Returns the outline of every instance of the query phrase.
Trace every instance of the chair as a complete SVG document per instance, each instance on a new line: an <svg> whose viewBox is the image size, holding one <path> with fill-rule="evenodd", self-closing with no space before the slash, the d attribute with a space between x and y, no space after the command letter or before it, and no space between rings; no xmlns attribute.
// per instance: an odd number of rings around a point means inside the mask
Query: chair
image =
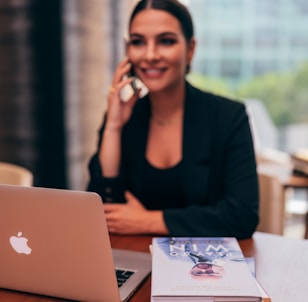
<svg viewBox="0 0 308 302"><path fill-rule="evenodd" d="M28 186L32 186L33 184L33 174L27 169L23 167L13 164L4 162L0 162L0 184L8 184L15 185Z"/></svg>
<svg viewBox="0 0 308 302"><path fill-rule="evenodd" d="M284 232L285 210L285 193L283 185L277 176L258 172L259 184L259 210L260 222L258 226L257 230L263 232L277 234L282 236Z"/></svg>

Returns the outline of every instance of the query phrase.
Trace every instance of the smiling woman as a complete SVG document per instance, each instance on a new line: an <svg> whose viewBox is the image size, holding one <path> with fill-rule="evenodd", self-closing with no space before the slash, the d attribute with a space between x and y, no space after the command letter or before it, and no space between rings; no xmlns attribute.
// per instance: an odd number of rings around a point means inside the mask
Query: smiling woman
<svg viewBox="0 0 308 302"><path fill-rule="evenodd" d="M115 70L108 98L108 107L100 133L97 152L93 156L89 166L91 178L87 190L99 193L103 200L109 232L124 234L166 234L184 236L234 236L240 238L250 237L258 224L258 188L254 150L247 115L243 104L199 90L188 84L185 77L190 68L196 45L192 19L186 7L176 0L144 0L137 3L130 17L128 30L129 34L126 49L126 58L121 61ZM139 88L125 103L121 98L122 88L133 82L135 75L148 87L148 94L141 97Z"/></svg>
<svg viewBox="0 0 308 302"><path fill-rule="evenodd" d="M151 92L166 90L170 91L173 89L178 92L178 83L184 85L183 77L191 61L194 52L195 44L195 39L191 36L186 38L183 34L179 21L167 12L160 10L144 10L136 15L130 26L130 34L127 49L127 55L134 68L136 75L140 77ZM154 28L153 24L158 24Z"/></svg>

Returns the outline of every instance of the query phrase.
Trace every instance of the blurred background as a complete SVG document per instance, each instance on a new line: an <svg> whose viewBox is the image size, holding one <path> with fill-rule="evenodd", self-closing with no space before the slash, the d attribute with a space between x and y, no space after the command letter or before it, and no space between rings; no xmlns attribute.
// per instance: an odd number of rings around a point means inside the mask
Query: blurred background
<svg viewBox="0 0 308 302"><path fill-rule="evenodd" d="M98 130L101 125L107 92L115 66L124 55L124 33L128 14L133 0L0 0L0 160L24 166L34 173L34 185L38 186L84 190L88 180L87 167L90 157L96 149ZM197 42L197 51L188 80L202 89L231 97L246 103L252 117L256 149L269 148L291 154L300 148L308 148L308 0L185 0L194 19Z"/></svg>

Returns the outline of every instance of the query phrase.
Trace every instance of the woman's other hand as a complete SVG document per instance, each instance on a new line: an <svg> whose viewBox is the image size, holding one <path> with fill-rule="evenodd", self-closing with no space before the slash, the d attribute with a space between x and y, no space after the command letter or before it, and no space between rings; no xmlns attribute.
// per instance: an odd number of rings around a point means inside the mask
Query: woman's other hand
<svg viewBox="0 0 308 302"><path fill-rule="evenodd" d="M133 194L126 190L125 197L128 203L122 204L104 204L104 208L105 212L108 229L110 233L121 234L168 234L168 231L164 222L163 215L162 211L150 211L145 208L141 203Z"/></svg>

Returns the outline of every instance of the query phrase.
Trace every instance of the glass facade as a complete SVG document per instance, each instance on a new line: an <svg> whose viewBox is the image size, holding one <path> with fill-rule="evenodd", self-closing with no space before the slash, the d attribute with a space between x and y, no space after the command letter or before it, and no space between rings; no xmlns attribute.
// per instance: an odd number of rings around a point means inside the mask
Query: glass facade
<svg viewBox="0 0 308 302"><path fill-rule="evenodd" d="M231 85L236 85L242 81L270 72L282 73L294 69L302 62L308 60L308 0L277 0L273 1L267 0L188 0L187 3L194 19L196 35L198 45L192 68L193 72L202 73L207 76L226 79Z"/></svg>

